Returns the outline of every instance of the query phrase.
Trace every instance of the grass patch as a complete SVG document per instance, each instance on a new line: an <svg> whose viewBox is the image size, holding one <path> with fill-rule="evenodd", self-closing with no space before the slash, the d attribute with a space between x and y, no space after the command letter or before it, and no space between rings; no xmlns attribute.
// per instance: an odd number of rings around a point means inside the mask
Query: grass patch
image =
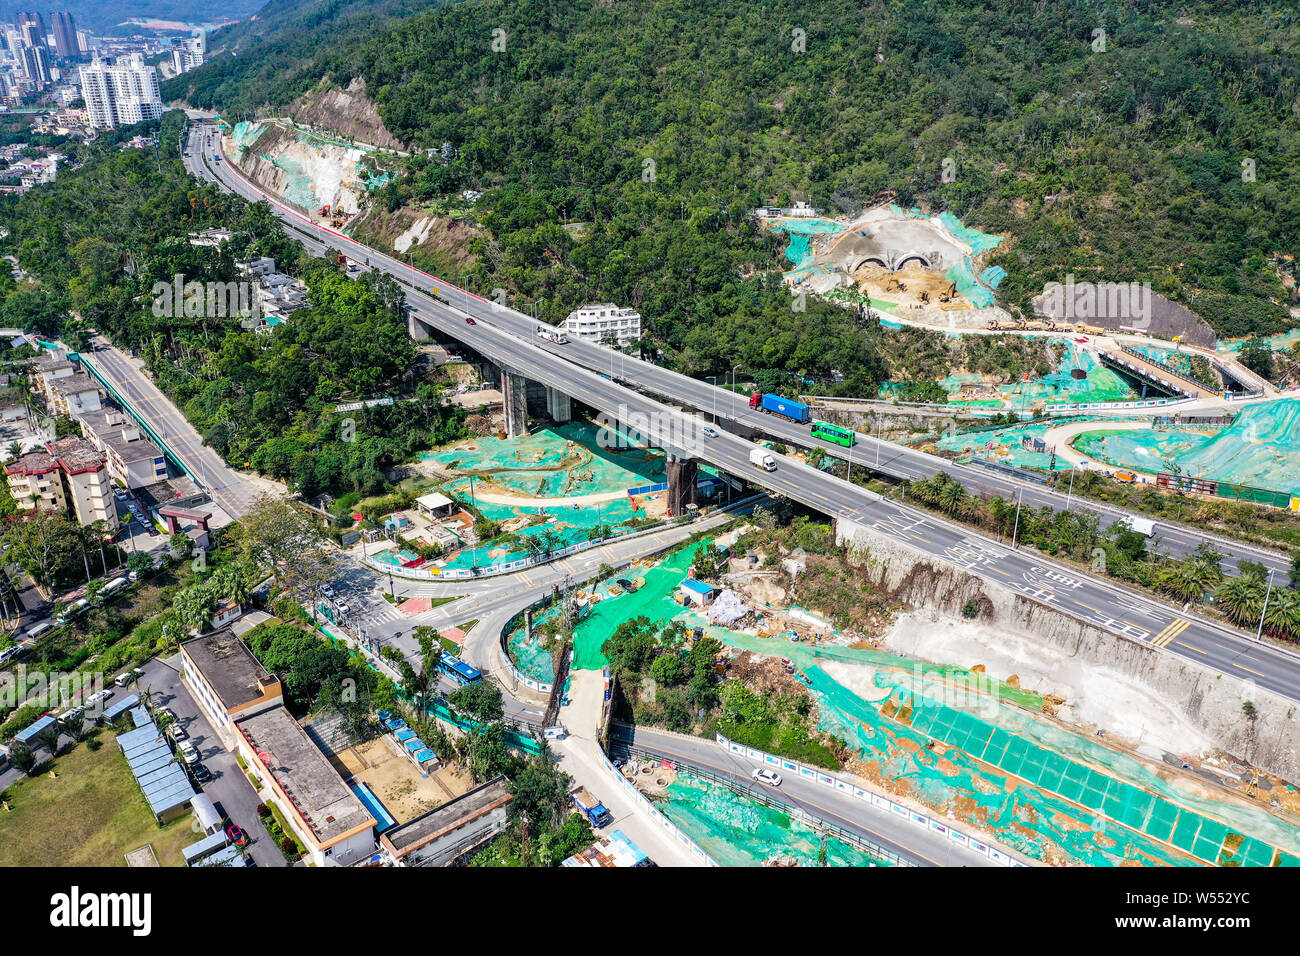
<svg viewBox="0 0 1300 956"><path fill-rule="evenodd" d="M110 734L105 734L104 746L91 751L85 740L57 758L50 769L12 785L5 791L11 812L0 811L0 867L29 866L54 867L125 867L125 853L151 844L161 866L184 866L181 850L201 838L192 828L190 814L159 828L125 760Z"/></svg>

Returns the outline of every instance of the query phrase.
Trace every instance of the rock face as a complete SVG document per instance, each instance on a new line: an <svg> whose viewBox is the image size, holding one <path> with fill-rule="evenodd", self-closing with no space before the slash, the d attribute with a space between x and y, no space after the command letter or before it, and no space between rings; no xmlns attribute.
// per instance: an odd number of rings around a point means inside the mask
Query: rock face
<svg viewBox="0 0 1300 956"><path fill-rule="evenodd" d="M931 606L950 616L959 616L968 599L979 603L983 624L1035 636L1046 649L1066 660L1110 669L1140 682L1175 708L1221 750L1242 757L1285 780L1300 780L1300 750L1294 745L1300 734L1300 706L1284 697L1138 641L1125 639L973 574L935 561L927 554L863 526L837 521L837 543L851 545L854 563L865 567L873 581L900 601L915 606ZM1254 706L1255 720L1246 719L1242 705L1249 700Z"/></svg>
<svg viewBox="0 0 1300 956"><path fill-rule="evenodd" d="M251 179L309 214L322 205L352 215L369 205L368 191L376 180L381 182L384 176L375 159L365 150L334 139L296 129L283 122L242 123L236 125L230 138L232 158Z"/></svg>
<svg viewBox="0 0 1300 956"><path fill-rule="evenodd" d="M366 94L365 81L360 77L355 77L344 88L323 84L296 100L289 108L289 114L297 123L335 130L346 138L377 147L400 150L404 148L402 143L385 127L375 104Z"/></svg>

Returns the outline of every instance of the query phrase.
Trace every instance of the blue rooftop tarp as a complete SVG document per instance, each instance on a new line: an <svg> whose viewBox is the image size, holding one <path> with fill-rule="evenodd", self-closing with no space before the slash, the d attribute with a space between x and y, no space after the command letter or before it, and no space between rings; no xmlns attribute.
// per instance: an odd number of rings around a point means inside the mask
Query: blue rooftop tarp
<svg viewBox="0 0 1300 956"><path fill-rule="evenodd" d="M702 595L706 595L717 589L713 586L689 577L682 580L681 587Z"/></svg>
<svg viewBox="0 0 1300 956"><path fill-rule="evenodd" d="M413 754L421 750L428 749L426 744L418 738L413 738L404 742L404 745L409 752Z"/></svg>
<svg viewBox="0 0 1300 956"><path fill-rule="evenodd" d="M385 721L386 726L391 730L398 730L407 726L405 721L400 718L393 718Z"/></svg>
<svg viewBox="0 0 1300 956"><path fill-rule="evenodd" d="M418 751L413 754L414 759L419 763L435 762L439 759L436 753L427 747Z"/></svg>
<svg viewBox="0 0 1300 956"><path fill-rule="evenodd" d="M403 743L417 736L415 732L409 728L404 728L396 731L395 736L398 741Z"/></svg>

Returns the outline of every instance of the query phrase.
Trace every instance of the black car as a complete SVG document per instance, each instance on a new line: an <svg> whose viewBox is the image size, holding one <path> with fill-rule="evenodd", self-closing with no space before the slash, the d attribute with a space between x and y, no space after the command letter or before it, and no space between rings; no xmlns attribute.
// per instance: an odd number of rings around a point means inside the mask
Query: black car
<svg viewBox="0 0 1300 956"><path fill-rule="evenodd" d="M635 592L638 588L632 581L626 578L620 578L615 582L618 584L629 592Z"/></svg>
<svg viewBox="0 0 1300 956"><path fill-rule="evenodd" d="M195 763L191 768L195 778L200 783L206 783L212 779L212 772L201 763Z"/></svg>

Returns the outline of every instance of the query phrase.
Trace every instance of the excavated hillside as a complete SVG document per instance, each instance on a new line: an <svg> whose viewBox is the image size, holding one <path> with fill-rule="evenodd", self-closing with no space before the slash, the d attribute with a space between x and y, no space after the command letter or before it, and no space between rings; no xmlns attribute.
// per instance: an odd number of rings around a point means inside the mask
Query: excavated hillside
<svg viewBox="0 0 1300 956"><path fill-rule="evenodd" d="M293 102L288 110L288 115L300 124L320 127L336 131L343 137L357 142L388 149L401 150L405 147L387 128L380 117L377 107L367 94L364 78L354 77L343 89L327 80Z"/></svg>

